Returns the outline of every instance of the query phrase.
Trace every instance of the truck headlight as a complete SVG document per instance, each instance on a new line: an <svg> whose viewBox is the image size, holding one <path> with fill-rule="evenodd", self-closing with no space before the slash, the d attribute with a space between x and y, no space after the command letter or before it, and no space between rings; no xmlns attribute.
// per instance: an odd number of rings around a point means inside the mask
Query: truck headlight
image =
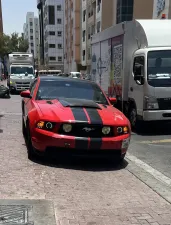
<svg viewBox="0 0 171 225"><path fill-rule="evenodd" d="M154 97L148 96L144 96L144 109L151 110L155 109L159 109L159 107L157 99Z"/></svg>

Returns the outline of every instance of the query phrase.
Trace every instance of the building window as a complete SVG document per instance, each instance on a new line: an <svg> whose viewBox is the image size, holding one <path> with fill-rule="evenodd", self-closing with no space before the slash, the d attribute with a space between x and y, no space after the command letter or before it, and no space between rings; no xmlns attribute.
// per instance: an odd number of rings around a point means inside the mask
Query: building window
<svg viewBox="0 0 171 225"><path fill-rule="evenodd" d="M62 48L62 44L58 44L58 49L61 49Z"/></svg>
<svg viewBox="0 0 171 225"><path fill-rule="evenodd" d="M55 48L56 47L55 44L49 44L49 48Z"/></svg>
<svg viewBox="0 0 171 225"><path fill-rule="evenodd" d="M90 35L91 31L91 27L88 27L88 39L92 38L91 37L91 33Z"/></svg>
<svg viewBox="0 0 171 225"><path fill-rule="evenodd" d="M30 29L30 33L33 33L33 29Z"/></svg>
<svg viewBox="0 0 171 225"><path fill-rule="evenodd" d="M97 33L101 32L100 31L101 23L99 22L101 21L97 22Z"/></svg>
<svg viewBox="0 0 171 225"><path fill-rule="evenodd" d="M63 23L62 22L62 21L59 17L57 20L58 25L59 24Z"/></svg>
<svg viewBox="0 0 171 225"><path fill-rule="evenodd" d="M62 57L60 56L58 56L58 62L62 62Z"/></svg>
<svg viewBox="0 0 171 225"><path fill-rule="evenodd" d="M86 34L85 30L83 30L83 42L85 42L85 38Z"/></svg>
<svg viewBox="0 0 171 225"><path fill-rule="evenodd" d="M55 35L55 31L49 31L49 35L53 35L54 36Z"/></svg>
<svg viewBox="0 0 171 225"><path fill-rule="evenodd" d="M33 22L30 22L30 26L33 26Z"/></svg>
<svg viewBox="0 0 171 225"><path fill-rule="evenodd" d="M83 49L82 54L83 61L85 61L85 49L84 51Z"/></svg>
<svg viewBox="0 0 171 225"><path fill-rule="evenodd" d="M58 31L57 35L58 33L58 37L61 37L62 36L62 32L60 31Z"/></svg>
<svg viewBox="0 0 171 225"><path fill-rule="evenodd" d="M57 5L57 11L61 11L62 9L61 5Z"/></svg>
<svg viewBox="0 0 171 225"><path fill-rule="evenodd" d="M49 24L54 25L55 25L55 7L51 5L49 5L48 8L48 16Z"/></svg>
<svg viewBox="0 0 171 225"><path fill-rule="evenodd" d="M117 1L117 7L116 20L117 24L125 21L131 21L133 18L133 12L134 0L119 0L121 1Z"/></svg>
<svg viewBox="0 0 171 225"><path fill-rule="evenodd" d="M83 13L83 22L85 22L86 18L86 10L84 10Z"/></svg>
<svg viewBox="0 0 171 225"><path fill-rule="evenodd" d="M32 48L34 45L32 42L31 44Z"/></svg>
<svg viewBox="0 0 171 225"><path fill-rule="evenodd" d="M33 36L30 36L30 40L33 40Z"/></svg>
<svg viewBox="0 0 171 225"><path fill-rule="evenodd" d="M49 60L52 61L56 61L56 57L49 57Z"/></svg>

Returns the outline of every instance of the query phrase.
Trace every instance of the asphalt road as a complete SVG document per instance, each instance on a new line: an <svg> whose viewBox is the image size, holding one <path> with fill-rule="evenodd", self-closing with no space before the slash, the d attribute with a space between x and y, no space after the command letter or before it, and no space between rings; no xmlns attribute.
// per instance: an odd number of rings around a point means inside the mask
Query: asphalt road
<svg viewBox="0 0 171 225"><path fill-rule="evenodd" d="M131 144L129 149L129 153L135 156L155 169L159 171L169 178L171 178L171 124L167 123L163 123L162 125L154 124L149 124L144 131L140 134L132 133L132 139Z"/></svg>

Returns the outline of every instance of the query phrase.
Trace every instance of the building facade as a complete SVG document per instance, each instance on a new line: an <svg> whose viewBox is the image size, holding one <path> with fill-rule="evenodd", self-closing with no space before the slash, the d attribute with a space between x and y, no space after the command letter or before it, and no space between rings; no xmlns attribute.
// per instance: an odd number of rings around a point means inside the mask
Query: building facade
<svg viewBox="0 0 171 225"><path fill-rule="evenodd" d="M34 53L33 54L35 59L37 60L39 52L39 22L37 17L35 17L33 12L28 12L26 16L26 23L24 23L23 29L23 33L24 39L28 40L29 44L29 47L28 52Z"/></svg>
<svg viewBox="0 0 171 225"><path fill-rule="evenodd" d="M3 23L2 10L2 5L1 0L0 1L0 34L4 33L3 32Z"/></svg>
<svg viewBox="0 0 171 225"><path fill-rule="evenodd" d="M37 5L37 7L39 11L39 15L40 37L40 55L41 63L43 68L64 70L64 1L62 0L38 0Z"/></svg>
<svg viewBox="0 0 171 225"><path fill-rule="evenodd" d="M81 23L80 19L81 15L80 11L81 1L79 0L65 0L65 72L78 71L82 70L81 64L80 47L80 31Z"/></svg>

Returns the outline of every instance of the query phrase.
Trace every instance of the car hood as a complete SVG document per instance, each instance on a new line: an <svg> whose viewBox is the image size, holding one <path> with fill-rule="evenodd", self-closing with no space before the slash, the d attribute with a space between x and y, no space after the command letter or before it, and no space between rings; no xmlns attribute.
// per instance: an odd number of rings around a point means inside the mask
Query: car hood
<svg viewBox="0 0 171 225"><path fill-rule="evenodd" d="M130 122L128 120L124 115L124 114L115 108L111 105L104 105L98 104L93 101L82 100L76 99L56 99L58 100L53 100L47 101L49 100L43 100L37 101L37 104L39 108L42 119L49 120L49 121L76 122L87 122L87 118L92 123L96 124L111 125L126 125Z"/></svg>

